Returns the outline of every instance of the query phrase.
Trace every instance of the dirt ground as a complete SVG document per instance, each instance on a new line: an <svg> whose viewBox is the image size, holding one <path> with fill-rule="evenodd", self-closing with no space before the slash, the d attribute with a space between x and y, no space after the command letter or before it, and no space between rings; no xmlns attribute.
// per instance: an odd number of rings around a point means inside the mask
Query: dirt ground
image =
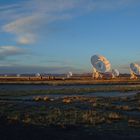
<svg viewBox="0 0 140 140"><path fill-rule="evenodd" d="M0 120L2 121L0 124L0 139L3 140L92 140L127 140L138 140L140 139L140 135L131 135L131 132L126 134L116 133L98 132L94 130L91 132L85 131L85 129L81 127L72 127L62 128L54 126L46 127L36 126L32 125L16 124L6 124L4 121Z"/></svg>

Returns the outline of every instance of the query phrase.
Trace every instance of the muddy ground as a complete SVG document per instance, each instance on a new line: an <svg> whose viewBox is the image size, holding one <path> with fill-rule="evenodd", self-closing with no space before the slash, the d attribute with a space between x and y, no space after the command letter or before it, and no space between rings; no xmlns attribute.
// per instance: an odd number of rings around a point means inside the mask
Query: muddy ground
<svg viewBox="0 0 140 140"><path fill-rule="evenodd" d="M14 90L14 96L10 95L10 93L5 96L2 92L0 95L0 139L15 139L13 140L19 139L23 140L30 139L39 140L37 139L58 140L66 140L77 139L81 140L90 139L117 139L121 140L126 139L140 139L140 94L138 93L132 96L116 97L102 97L72 96L64 96L59 98L55 98L47 96L40 96L39 91L30 99L26 98L15 98L20 96L19 90L17 95ZM25 95L28 96L27 90Z"/></svg>

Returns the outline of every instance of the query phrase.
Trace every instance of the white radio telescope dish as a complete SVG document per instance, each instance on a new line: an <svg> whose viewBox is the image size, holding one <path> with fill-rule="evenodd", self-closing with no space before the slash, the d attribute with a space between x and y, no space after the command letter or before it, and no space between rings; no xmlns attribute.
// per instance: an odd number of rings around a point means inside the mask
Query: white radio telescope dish
<svg viewBox="0 0 140 140"><path fill-rule="evenodd" d="M140 66L139 65L135 63L131 63L130 65L130 69L134 74L139 75L140 75Z"/></svg>
<svg viewBox="0 0 140 140"><path fill-rule="evenodd" d="M35 75L36 77L40 77L41 76L40 73L36 73Z"/></svg>
<svg viewBox="0 0 140 140"><path fill-rule="evenodd" d="M68 72L67 77L68 78L72 77L73 75L73 73L72 72Z"/></svg>
<svg viewBox="0 0 140 140"><path fill-rule="evenodd" d="M120 73L119 72L117 69L112 69L112 73L114 77L118 77Z"/></svg>
<svg viewBox="0 0 140 140"><path fill-rule="evenodd" d="M69 75L72 76L74 74L71 72L69 72Z"/></svg>
<svg viewBox="0 0 140 140"><path fill-rule="evenodd" d="M107 72L111 69L111 65L109 61L103 56L99 55L95 55L91 57L91 63L96 70L97 71L101 73L103 73Z"/></svg>
<svg viewBox="0 0 140 140"><path fill-rule="evenodd" d="M20 74L15 75L18 77L20 77Z"/></svg>

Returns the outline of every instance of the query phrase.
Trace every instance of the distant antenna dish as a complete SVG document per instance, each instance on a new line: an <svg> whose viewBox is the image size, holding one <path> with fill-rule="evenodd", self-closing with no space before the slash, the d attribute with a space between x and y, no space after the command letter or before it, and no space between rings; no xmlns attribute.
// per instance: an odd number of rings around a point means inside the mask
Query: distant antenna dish
<svg viewBox="0 0 140 140"><path fill-rule="evenodd" d="M111 69L111 65L109 61L103 56L99 55L95 55L91 57L91 63L96 70L97 71L101 73L103 73L107 72Z"/></svg>
<svg viewBox="0 0 140 140"><path fill-rule="evenodd" d="M67 77L68 78L72 77L73 75L73 73L72 72L68 72Z"/></svg>
<svg viewBox="0 0 140 140"><path fill-rule="evenodd" d="M35 75L36 77L40 77L41 76L40 73L36 73Z"/></svg>
<svg viewBox="0 0 140 140"><path fill-rule="evenodd" d="M17 77L20 77L20 74L17 74Z"/></svg>
<svg viewBox="0 0 140 140"><path fill-rule="evenodd" d="M139 75L140 75L140 66L139 65L135 63L131 63L130 65L130 69L134 74Z"/></svg>
<svg viewBox="0 0 140 140"><path fill-rule="evenodd" d="M112 73L114 77L118 77L120 73L119 72L117 69L112 69Z"/></svg>

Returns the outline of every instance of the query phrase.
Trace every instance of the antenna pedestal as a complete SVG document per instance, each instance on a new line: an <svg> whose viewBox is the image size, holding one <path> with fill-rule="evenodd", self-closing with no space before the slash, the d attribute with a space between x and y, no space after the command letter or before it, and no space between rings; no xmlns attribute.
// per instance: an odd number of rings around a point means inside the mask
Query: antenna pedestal
<svg viewBox="0 0 140 140"><path fill-rule="evenodd" d="M138 78L131 70L130 73L130 79L138 79Z"/></svg>

